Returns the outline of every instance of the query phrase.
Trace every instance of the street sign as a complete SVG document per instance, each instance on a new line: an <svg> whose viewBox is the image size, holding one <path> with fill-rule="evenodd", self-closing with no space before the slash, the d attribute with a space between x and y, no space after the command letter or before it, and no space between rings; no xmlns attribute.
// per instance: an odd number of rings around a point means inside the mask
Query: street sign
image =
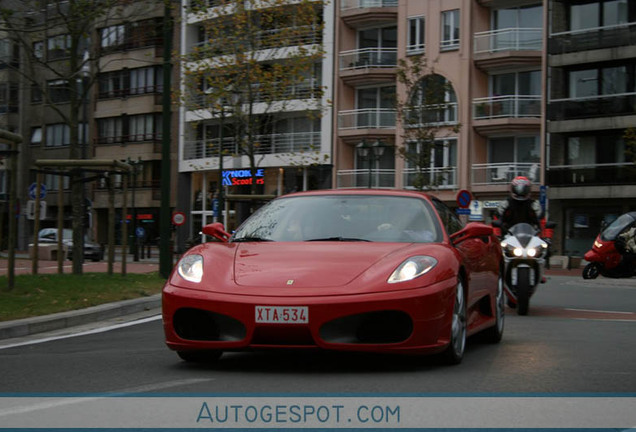
<svg viewBox="0 0 636 432"><path fill-rule="evenodd" d="M178 211L173 213L172 218L172 223L177 226L183 225L185 222L186 218L185 213Z"/></svg>
<svg viewBox="0 0 636 432"><path fill-rule="evenodd" d="M470 209L466 208L460 208L456 209L456 214L461 215L470 215L471 211Z"/></svg>
<svg viewBox="0 0 636 432"><path fill-rule="evenodd" d="M467 209L469 206L472 199L471 193L467 190L460 190L457 195L457 203L459 207L463 209Z"/></svg>
<svg viewBox="0 0 636 432"><path fill-rule="evenodd" d="M144 238L145 236L145 229L142 227L137 227L135 231L136 237L139 238Z"/></svg>
<svg viewBox="0 0 636 432"><path fill-rule="evenodd" d="M483 214L483 203L478 200L472 200L470 205L470 209L469 220L472 221L481 221L484 219Z"/></svg>
<svg viewBox="0 0 636 432"><path fill-rule="evenodd" d="M35 218L35 201L33 200L29 200L28 202L27 200L26 212L26 216L28 220L34 220ZM40 218L38 219L42 220L46 219L46 215L47 205L46 201L40 201Z"/></svg>
<svg viewBox="0 0 636 432"><path fill-rule="evenodd" d="M29 195L30 198L34 200L36 199L36 193L37 183L32 183L29 187L28 191ZM40 199L44 199L46 197L47 191L45 184L41 184L40 187Z"/></svg>
<svg viewBox="0 0 636 432"><path fill-rule="evenodd" d="M540 205L545 213L547 201L547 186L541 184L540 189L540 198L539 196Z"/></svg>

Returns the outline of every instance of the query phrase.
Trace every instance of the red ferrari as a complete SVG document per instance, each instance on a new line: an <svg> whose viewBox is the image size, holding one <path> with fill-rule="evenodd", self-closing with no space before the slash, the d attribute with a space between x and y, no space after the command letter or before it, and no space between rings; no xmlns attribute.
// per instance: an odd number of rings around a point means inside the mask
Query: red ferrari
<svg viewBox="0 0 636 432"><path fill-rule="evenodd" d="M504 303L501 247L490 226L473 222L464 226L454 212L435 197L420 192L372 190L321 190L286 195L273 200L253 214L230 236L219 222L205 226L202 233L220 239L193 247L183 255L163 289L163 320L167 346L187 361L214 361L225 351L288 348L415 354L441 353L450 364L457 364L463 359L467 337L481 331L490 342L500 342L504 326Z"/></svg>

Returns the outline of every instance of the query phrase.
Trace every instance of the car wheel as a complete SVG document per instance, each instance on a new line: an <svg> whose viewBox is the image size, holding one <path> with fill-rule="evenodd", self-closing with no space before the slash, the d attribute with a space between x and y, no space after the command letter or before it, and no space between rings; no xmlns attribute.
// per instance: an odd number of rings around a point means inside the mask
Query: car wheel
<svg viewBox="0 0 636 432"><path fill-rule="evenodd" d="M600 267L598 263L588 263L583 270L582 275L584 279L594 279L598 277L600 273Z"/></svg>
<svg viewBox="0 0 636 432"><path fill-rule="evenodd" d="M224 351L216 350L206 350L204 351L177 351L177 355L183 360L187 362L198 363L212 363L218 361L222 355Z"/></svg>
<svg viewBox="0 0 636 432"><path fill-rule="evenodd" d="M453 310L451 332L450 342L443 355L447 364L455 365L461 363L463 358L466 344L466 304L463 286L461 279L457 281L455 300Z"/></svg>
<svg viewBox="0 0 636 432"><path fill-rule="evenodd" d="M501 271L498 278L494 312L495 318L495 325L485 331L484 334L486 341L490 343L497 343L501 341L504 329L505 313L505 302L504 283Z"/></svg>

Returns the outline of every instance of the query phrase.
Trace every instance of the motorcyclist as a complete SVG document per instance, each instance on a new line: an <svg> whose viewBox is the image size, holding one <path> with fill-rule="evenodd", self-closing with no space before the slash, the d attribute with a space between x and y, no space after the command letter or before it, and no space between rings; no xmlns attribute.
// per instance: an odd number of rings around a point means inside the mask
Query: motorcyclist
<svg viewBox="0 0 636 432"><path fill-rule="evenodd" d="M530 200L531 182L527 177L521 176L517 176L512 181L510 187L510 196L504 201L500 205L497 210L498 215L501 222L503 234L512 226L519 223L527 223L539 229L543 211L540 204L535 200Z"/></svg>

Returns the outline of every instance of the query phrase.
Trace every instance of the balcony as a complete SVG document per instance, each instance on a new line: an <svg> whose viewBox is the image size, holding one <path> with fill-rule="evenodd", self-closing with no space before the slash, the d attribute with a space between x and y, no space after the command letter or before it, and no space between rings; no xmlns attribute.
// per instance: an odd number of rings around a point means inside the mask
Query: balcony
<svg viewBox="0 0 636 432"><path fill-rule="evenodd" d="M383 82L395 81L395 69L397 66L397 48L366 48L341 52L339 55L339 62L340 76L344 83L349 85L368 84L373 84Z"/></svg>
<svg viewBox="0 0 636 432"><path fill-rule="evenodd" d="M297 153L314 149L320 148L321 132L309 132L305 133L273 134L256 136L255 140L258 144L255 148L255 154L270 154ZM184 147L183 159L188 160L208 158L218 158L219 152L219 138L203 140L204 139L186 141ZM223 139L223 144L222 151L225 156L238 155L242 153L234 137L228 137Z"/></svg>
<svg viewBox="0 0 636 432"><path fill-rule="evenodd" d="M570 165L550 166L546 173L547 177L546 182L549 186L558 187L604 186L619 185L636 184L636 164L632 163L610 163L606 164L582 165Z"/></svg>
<svg viewBox="0 0 636 432"><path fill-rule="evenodd" d="M350 27L356 28L374 25L387 22L397 22L398 10L398 0L341 0L340 4L341 16L342 20Z"/></svg>
<svg viewBox="0 0 636 432"><path fill-rule="evenodd" d="M390 189L395 188L395 169L359 169L357 170L339 170L337 173L337 188L381 188Z"/></svg>
<svg viewBox="0 0 636 432"><path fill-rule="evenodd" d="M636 23L627 23L616 25L603 27L591 28L581 30L552 33L548 41L548 53L551 55L560 55L570 53L621 47L625 46L636 45Z"/></svg>
<svg viewBox="0 0 636 432"><path fill-rule="evenodd" d="M525 176L534 183L540 182L540 172L541 166L537 163L491 163L487 164L472 164L472 185L475 186L505 185L507 187L512 180L518 176Z"/></svg>
<svg viewBox="0 0 636 432"><path fill-rule="evenodd" d="M452 126L458 124L458 104L455 102L445 102L447 103L426 106L419 109L410 110L405 112L404 124L404 128L435 127Z"/></svg>
<svg viewBox="0 0 636 432"><path fill-rule="evenodd" d="M419 174L424 176L424 180L428 186L428 189L455 189L458 187L457 176L457 168L449 166L450 167L440 167L425 169L420 174L418 168L408 168L403 170L403 183L405 188L417 188L417 183L423 183L418 181Z"/></svg>
<svg viewBox="0 0 636 432"><path fill-rule="evenodd" d="M551 100L548 105L547 112L548 121L559 121L592 118L628 115L633 115L636 111L636 93L621 93L623 94L601 95L576 98L558 99Z"/></svg>
<svg viewBox="0 0 636 432"><path fill-rule="evenodd" d="M338 112L338 128L341 132L343 130L376 129L390 129L394 130L396 126L396 110L392 109L373 108L365 109L342 111Z"/></svg>
<svg viewBox="0 0 636 432"><path fill-rule="evenodd" d="M543 44L543 29L539 28L509 28L475 33L474 38L474 44L475 64L480 68L486 70L493 70L505 68L512 66L540 65L541 63Z"/></svg>
<svg viewBox="0 0 636 432"><path fill-rule="evenodd" d="M529 95L510 95L481 98L475 98L472 104L474 124L473 125L476 131L481 134L487 136L503 132L526 131L534 131L540 128L541 121L542 101L541 96Z"/></svg>

